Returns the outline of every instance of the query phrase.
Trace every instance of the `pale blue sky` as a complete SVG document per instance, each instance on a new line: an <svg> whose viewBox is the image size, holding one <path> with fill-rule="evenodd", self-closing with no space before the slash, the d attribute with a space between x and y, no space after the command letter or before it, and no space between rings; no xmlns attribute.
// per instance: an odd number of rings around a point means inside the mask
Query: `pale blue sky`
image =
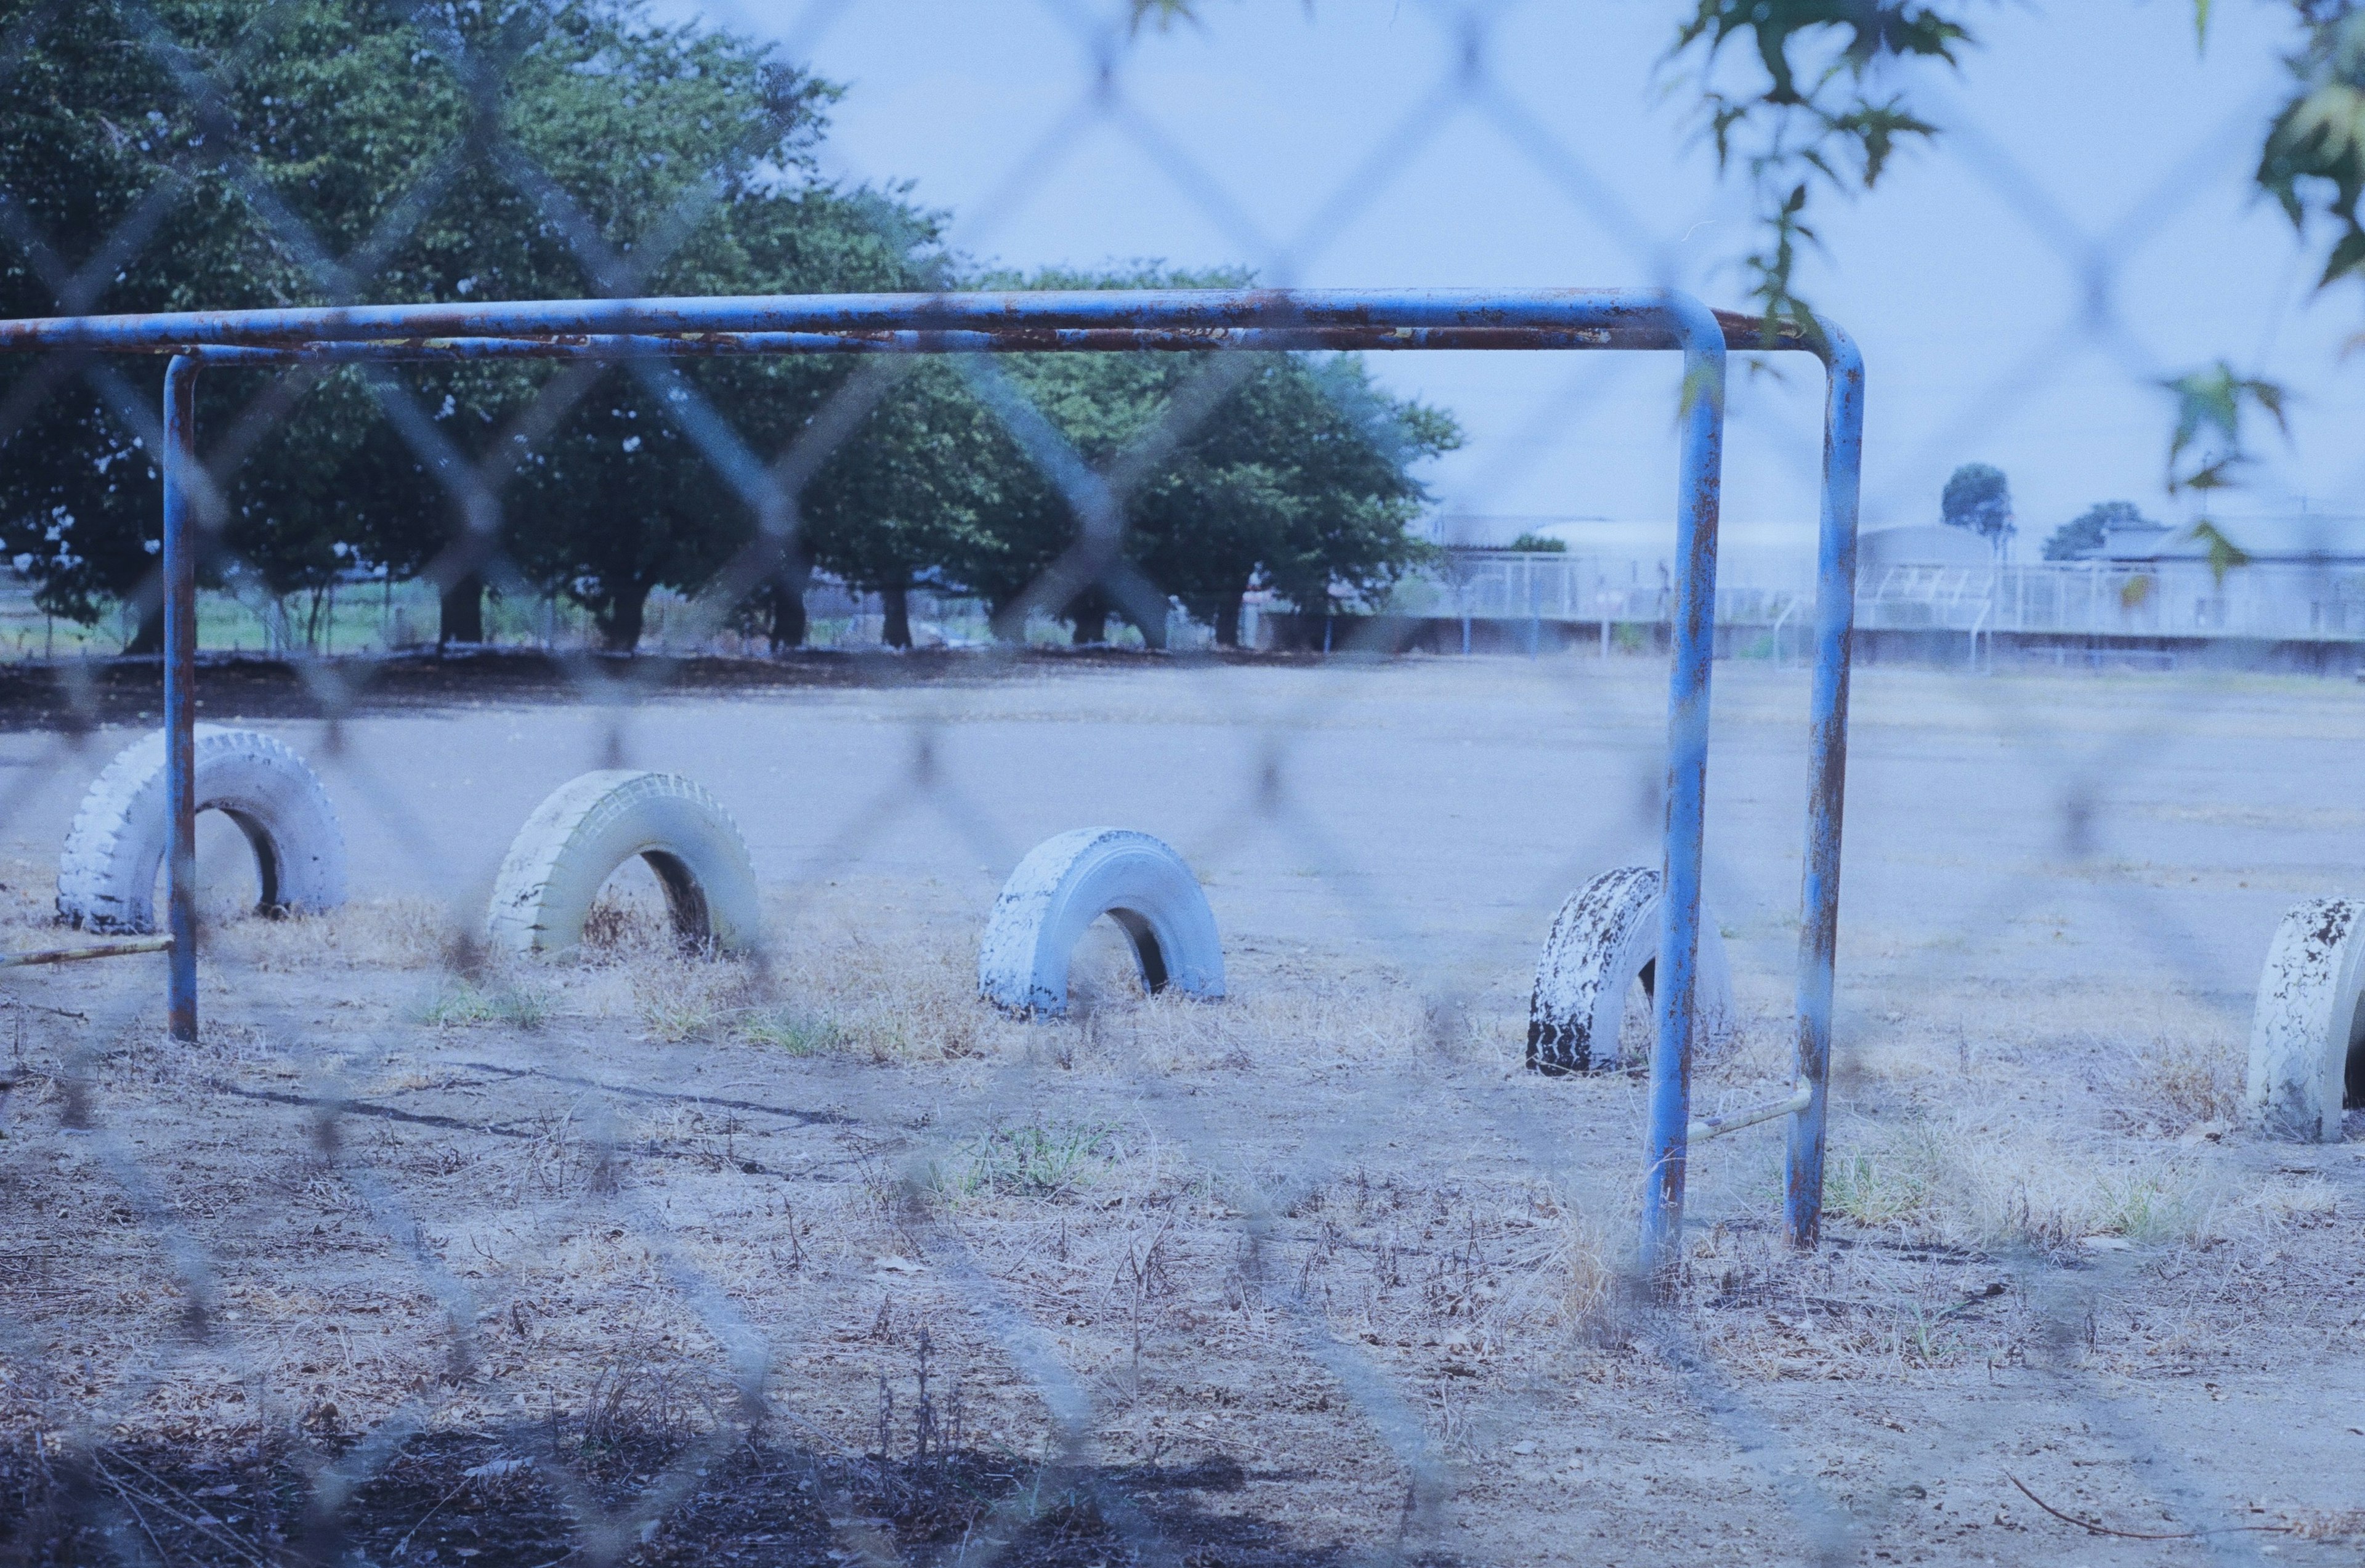
<svg viewBox="0 0 2365 1568"><path fill-rule="evenodd" d="M1128 42L1093 0L869 0L815 6L768 0L663 0L663 9L762 34L848 88L825 154L835 174L914 182L916 198L955 213L957 242L978 258L1022 266L1152 256L1180 264L1243 263L1300 286L1478 286L1677 283L1721 305L1740 303L1747 210L1691 133L1685 97L1653 70L1684 0L1575 0L1476 6L1474 28L1443 0L1207 0L1207 24ZM2320 255L2247 185L2290 35L2281 4L2221 0L2208 51L2196 52L2188 0L2056 0L1993 6L1965 69L1907 81L1951 134L1938 151L1909 153L1877 194L1821 215L1829 252L1804 269L1808 294L1863 341L1870 365L1867 523L1933 521L1939 487L1957 462L1990 460L2012 478L2024 550L2090 501L2124 497L2177 518L2160 486L2169 405L2153 380L2222 355L2294 390L2293 442L2263 432L2253 483L2221 511L2365 510L2365 354L2344 365L2339 348L2361 326L2355 285L2319 300L2310 289ZM1449 510L1665 520L1673 505L1672 366L1662 355L1376 355L1387 381L1452 409L1471 440L1431 476ZM1819 378L1802 361L1785 387L1757 380L1735 386L1725 515L1735 547L1810 537ZM1571 162L1506 134L1504 118L1453 90L1464 38L1476 37L1482 73ZM2090 333L2084 306L2098 277L2112 314ZM1113 62L1109 94L1094 99L1101 59Z"/></svg>

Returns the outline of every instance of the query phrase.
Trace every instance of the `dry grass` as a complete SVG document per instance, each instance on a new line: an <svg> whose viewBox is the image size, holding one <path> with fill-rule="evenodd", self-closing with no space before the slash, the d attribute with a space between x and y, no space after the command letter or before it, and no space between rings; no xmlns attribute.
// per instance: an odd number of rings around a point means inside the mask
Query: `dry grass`
<svg viewBox="0 0 2365 1568"><path fill-rule="evenodd" d="M2146 1245L2189 1241L2225 1221L2227 1177L2199 1154L2053 1126L2034 1126L1999 1107L1908 1112L1896 1126L1844 1122L1826 1161L1826 1201L1829 1211L1860 1226L1918 1243L2067 1256L2078 1249L2121 1242Z"/></svg>
<svg viewBox="0 0 2365 1568"><path fill-rule="evenodd" d="M458 936L449 910L430 901L416 899L356 900L330 913L266 918L246 915L215 924L205 933L206 954L217 963L284 975L323 969L417 970L432 969L450 960Z"/></svg>
<svg viewBox="0 0 2365 1568"><path fill-rule="evenodd" d="M2244 1102L2244 1059L2238 1041L2222 1030L2216 1034L2156 1037L2132 1052L2124 1085L2135 1092L2129 1097L2164 1134L2181 1135L2198 1126L2229 1128L2240 1121Z"/></svg>
<svg viewBox="0 0 2365 1568"><path fill-rule="evenodd" d="M971 913L950 905L877 918L880 890L854 888L779 905L766 952L745 959L685 954L649 908L605 909L577 960L515 962L465 950L430 905L359 905L319 920L236 922L219 932L211 962L269 975L282 992L366 999L387 1044L337 1062L269 1021L211 1025L202 1072L254 1098L186 1096L196 1070L129 1047L104 1053L77 1088L54 1040L0 1114L12 1128L50 1127L84 1093L110 1126L68 1166L19 1163L0 1182L12 1222L0 1296L39 1329L34 1375L0 1387L0 1422L62 1433L78 1423L192 1442L250 1442L277 1428L350 1438L409 1406L445 1429L554 1421L587 1447L735 1429L736 1379L757 1367L774 1406L847 1453L910 1440L915 1349L924 1335L987 1441L1039 1452L1055 1428L1048 1398L980 1300L1038 1324L1093 1407L1102 1451L1139 1460L1202 1445L1306 1466L1295 1486L1401 1498L1400 1472L1336 1356L1382 1378L1437 1456L1480 1474L1550 1457L1558 1476L1585 1470L1568 1390L1607 1389L1635 1423L1671 1423L1666 1345L1688 1344L1750 1388L1831 1384L1928 1394L2074 1345L2042 1283L2125 1260L2174 1260L2188 1281L2216 1280L2337 1235L2343 1193L2332 1180L2248 1171L2231 1141L2188 1137L2227 1119L2224 1046L2158 1031L2132 1048L2095 1044L2059 1075L2068 1094L2124 1077L2134 1110L2114 1123L2024 1101L2032 1057L1902 1036L1853 1063L1828 1170L1833 1248L1802 1259L1781 1244L1771 1210L1770 1139L1698 1152L1698 1217L1671 1312L1645 1304L1631 1271L1634 1081L1621 1076L1540 1085L1521 1075L1519 998L1440 1006L1392 973L1317 954L1243 955L1221 1005L1140 995L1114 949L1086 956L1071 1021L1020 1023L975 999ZM2087 1357L2146 1374L2221 1355L2227 1300L2194 1284ZM1700 1071L1703 1098L1755 1099L1788 1078L1788 1026L1760 1019ZM1537 1106L1568 1166L1539 1168L1463 1092L1474 1083ZM218 1341L172 1361L192 1294L170 1234L207 1257ZM174 1194L170 1232L106 1176L134 1140ZM306 1097L364 1102L341 1116L325 1142ZM2079 1297L2084 1335L2113 1308Z"/></svg>

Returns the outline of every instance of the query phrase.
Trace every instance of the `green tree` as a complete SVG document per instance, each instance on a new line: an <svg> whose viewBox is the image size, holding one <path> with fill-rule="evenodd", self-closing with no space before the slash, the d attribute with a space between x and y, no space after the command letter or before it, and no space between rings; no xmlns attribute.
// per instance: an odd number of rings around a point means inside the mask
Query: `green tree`
<svg viewBox="0 0 2365 1568"><path fill-rule="evenodd" d="M22 43L0 114L0 314L14 318L90 310L151 310L276 304L301 290L298 270L257 242L251 212L221 169L221 148L208 142L206 114L176 90L171 71L126 9L107 0L69 6L0 0L0 33ZM162 368L58 354L36 359L10 355L1 368L0 541L46 610L88 624L148 584L134 648L157 646L160 601L152 590L159 533L159 474L150 447ZM181 0L162 6L161 19L196 54L220 58L252 7Z"/></svg>
<svg viewBox="0 0 2365 1568"><path fill-rule="evenodd" d="M2015 531L2008 480L2001 471L1988 464L1973 463L1961 465L1950 476L1941 496L1941 517L1945 524L1972 532L2000 547Z"/></svg>
<svg viewBox="0 0 2365 1568"><path fill-rule="evenodd" d="M1149 487L1141 505L1142 563L1147 574L1214 630L1220 646L1238 645L1243 599L1250 587L1262 586L1302 613L1328 613L1337 595L1361 606L1376 602L1408 568L1428 557L1430 549L1409 530L1428 494L1413 471L1416 464L1460 445L1460 431L1449 414L1417 401L1395 399L1373 385L1361 359L1351 355L1262 355L1183 443L1173 464Z"/></svg>
<svg viewBox="0 0 2365 1568"><path fill-rule="evenodd" d="M1159 353L1029 355L996 360L977 371L974 394L996 415L991 501L984 529L956 568L964 582L986 598L1004 635L1016 635L1028 610L1039 610L1068 620L1078 644L1105 642L1108 621L1123 611L1110 579L1138 572L1142 538L1133 528L1146 476L1140 463L1175 398L1186 388L1204 356ZM1094 564L1077 548L1094 509L1123 532L1110 559ZM1139 628L1153 645L1163 643L1165 595L1152 590L1141 596ZM1077 274L1056 273L1045 286L1078 287Z"/></svg>
<svg viewBox="0 0 2365 1568"><path fill-rule="evenodd" d="M60 308L161 309L368 299L390 302L561 297L611 291L701 293L906 286L927 221L888 196L821 185L811 160L833 89L732 34L649 23L636 0L518 0L384 9L362 0L160 0L154 17L179 54L157 46L129 3L59 8L0 0L0 28L28 39L18 91L0 104L0 184L16 197L0 257L0 310L28 316ZM446 578L446 634L478 635L480 592L473 554L452 548L519 453L532 454L509 505L518 560L590 607L612 643L625 643L653 585L695 586L751 532L752 518L689 456L675 416L683 386L748 398L753 423L791 434L845 368L731 364L663 375L571 375L538 410L551 428L518 427L552 377L546 366L470 364L374 372L213 373L205 394L209 456L227 434L248 460L228 476L225 543L267 592L315 586L360 553L405 575L436 563ZM151 574L158 498L140 431L153 408L152 376L108 401L50 363L10 361L0 393L31 412L0 467L0 536L51 610L89 621ZM100 286L73 290L32 235L90 263ZM230 414L259 398L272 413L252 439Z"/></svg>
<svg viewBox="0 0 2365 1568"><path fill-rule="evenodd" d="M1098 476L1124 524L1120 558L1111 565L1142 602L1127 605L1109 579L1079 583L1046 608L1070 620L1078 642L1103 641L1111 614L1135 620L1149 642L1161 643L1167 596L1215 630L1220 645L1237 645L1243 596L1261 584L1302 610L1328 610L1334 588L1352 598L1373 599L1427 552L1407 528L1427 495L1412 470L1419 461L1459 444L1459 430L1444 412L1381 392L1354 355L1197 353L1023 356L997 364L1089 475L1050 478L1059 456L1012 440L980 552L954 568L1002 610L1014 604L1074 545L1080 527L1075 500ZM988 280L995 286L1104 288L1244 286L1241 272L1189 273L1144 264L1102 274L1058 271Z"/></svg>
<svg viewBox="0 0 2365 1568"><path fill-rule="evenodd" d="M908 599L913 588L957 586L947 575L953 564L978 557L986 543L984 513L994 497L993 475L1003 466L999 434L987 409L970 394L955 366L939 359L913 362L854 433L831 454L801 503L810 559L857 588L880 594L883 608L882 643L899 648L912 645Z"/></svg>

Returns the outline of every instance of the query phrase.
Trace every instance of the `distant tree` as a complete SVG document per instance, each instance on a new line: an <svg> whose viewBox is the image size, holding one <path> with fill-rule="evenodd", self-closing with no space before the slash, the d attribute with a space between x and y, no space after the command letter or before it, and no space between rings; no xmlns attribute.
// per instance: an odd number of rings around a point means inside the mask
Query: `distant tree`
<svg viewBox="0 0 2365 1568"><path fill-rule="evenodd" d="M175 88L171 70L120 0L53 6L4 0L0 20L12 40L8 88L0 95L0 184L10 210L10 242L0 244L0 317L30 317L72 310L140 311L285 304L302 282L289 260L257 243L252 216L223 174L223 151ZM0 397L11 409L0 476L0 531L8 554L46 610L88 624L154 579L160 532L158 469L140 429L155 416L161 364L117 361L110 380L119 398L84 376L73 357L9 356L0 370ZM221 56L250 19L224 6L161 0L156 21L204 65ZM161 599L151 592L137 619L134 651L161 647ZM94 262L86 279L70 276Z"/></svg>
<svg viewBox="0 0 2365 1568"><path fill-rule="evenodd" d="M1408 529L1427 494L1411 469L1420 460L1460 444L1460 430L1443 411L1384 395L1353 355L1249 354L1217 363L1205 353L1015 356L999 366L1086 466L1121 482L1125 564L1214 630L1219 645L1237 645L1244 595L1260 583L1301 610L1328 609L1334 590L1373 597L1427 553ZM1075 541L1078 522L1069 497L1014 443L984 532L986 550L957 571L999 608L1016 601ZM1104 288L1239 286L1252 280L1239 272L1184 273L1147 265L1107 274L1054 272L985 280L993 287ZM1082 586L1053 611L1070 619L1079 643L1103 640L1110 615L1127 613L1102 582ZM1169 412L1213 375L1222 376L1221 395L1169 430ZM1163 640L1163 623L1140 627L1152 644Z"/></svg>
<svg viewBox="0 0 2365 1568"><path fill-rule="evenodd" d="M986 549L984 512L1000 493L995 477L1007 467L1001 434L985 407L969 391L955 365L942 359L915 362L828 460L801 499L809 558L857 588L879 593L883 606L881 642L895 648L912 646L908 596L914 588L968 587L949 575Z"/></svg>
<svg viewBox="0 0 2365 1568"><path fill-rule="evenodd" d="M1186 441L1173 465L1145 493L1139 510L1143 568L1196 618L1213 627L1219 646L1237 646L1245 594L1260 583L1302 613L1328 612L1337 593L1371 603L1431 551L1409 528L1429 495L1413 466L1461 444L1461 431L1450 414L1425 404L1393 398L1373 385L1360 357L1300 355L1265 357Z"/></svg>
<svg viewBox="0 0 2365 1568"><path fill-rule="evenodd" d="M1542 535L1530 532L1523 532L1511 542L1508 548L1515 553L1565 554L1568 549L1567 541L1559 538Z"/></svg>
<svg viewBox="0 0 2365 1568"><path fill-rule="evenodd" d="M2014 532L2012 507L2007 480L2003 472L1987 464L1973 463L1959 466L1948 479L1942 496L1942 520L1946 525L1968 530L1999 545Z"/></svg>
<svg viewBox="0 0 2365 1568"><path fill-rule="evenodd" d="M387 303L578 297L612 290L693 294L909 287L909 245L928 241L928 220L891 196L820 182L812 154L835 90L748 38L650 20L639 0L447 0L388 6L367 0L0 0L0 29L24 45L0 104L0 188L71 267L128 249L95 288L59 298L55 267L23 242L0 241L0 315L314 304L348 297ZM320 586L360 555L403 577L443 558L445 636L481 638L481 577L446 554L464 523L455 466L479 464L549 383L548 367L476 363L381 373L447 443L443 458L426 456L388 420L365 373L208 373L202 425L209 460L232 437L246 460L228 474L225 540L243 579L276 595ZM652 586L697 587L750 534L752 517L681 433L668 393L616 368L534 441L503 499L514 564L589 607L611 645L630 646ZM129 406L118 407L63 362L12 356L0 368L0 398L31 412L0 437L0 546L50 610L88 622L153 582L158 513L155 466L138 432L155 411L155 372L125 368ZM847 365L693 364L681 372L767 452L790 437ZM222 73L219 95L188 95L150 28L172 39L189 70ZM563 208L611 253L648 263L628 278L603 276ZM160 626L151 591L133 646L153 650ZM243 430L236 411L261 397L276 411ZM495 99L473 91L483 69L501 73Z"/></svg>
<svg viewBox="0 0 2365 1568"><path fill-rule="evenodd" d="M2050 561L2079 559L2098 552L2105 543L2108 532L2114 526L2123 528L2149 522L2134 502L2119 500L2097 503L2073 520L2059 526L2046 540L2043 547L2044 558Z"/></svg>

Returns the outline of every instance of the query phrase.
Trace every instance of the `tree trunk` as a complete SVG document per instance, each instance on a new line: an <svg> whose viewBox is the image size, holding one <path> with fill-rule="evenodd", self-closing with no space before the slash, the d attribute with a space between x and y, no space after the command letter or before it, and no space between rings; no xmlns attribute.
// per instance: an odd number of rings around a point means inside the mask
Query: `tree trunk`
<svg viewBox="0 0 2365 1568"><path fill-rule="evenodd" d="M1009 646L1022 646L1026 644L1028 616L1021 607L1026 602L1023 596L994 609L989 622L991 634L998 644Z"/></svg>
<svg viewBox="0 0 2365 1568"><path fill-rule="evenodd" d="M143 610L132 637L122 651L127 656L160 656L163 651L163 610L161 601Z"/></svg>
<svg viewBox="0 0 2365 1568"><path fill-rule="evenodd" d="M1237 649L1240 644L1240 633L1243 615L1244 590L1227 593L1216 606L1214 628L1216 643L1220 647Z"/></svg>
<svg viewBox="0 0 2365 1568"><path fill-rule="evenodd" d="M471 573L444 588L440 596L439 644L456 643L476 644L484 642L483 598L485 589L481 575Z"/></svg>
<svg viewBox="0 0 2365 1568"><path fill-rule="evenodd" d="M1071 607L1072 624L1071 644L1078 646L1106 644L1107 639L1107 623L1109 613L1106 604L1094 595Z"/></svg>
<svg viewBox="0 0 2365 1568"><path fill-rule="evenodd" d="M880 589L883 610L882 643L887 646L908 649L913 645L909 615L909 592L907 585L899 584Z"/></svg>
<svg viewBox="0 0 2365 1568"><path fill-rule="evenodd" d="M796 580L783 580L775 583L770 589L768 640L771 653L777 655L804 645L809 633L809 621L803 596L803 581L807 574L798 574Z"/></svg>
<svg viewBox="0 0 2365 1568"><path fill-rule="evenodd" d="M630 655L636 651L644 628L645 605L649 588L632 584L611 600L607 614L597 618L605 652Z"/></svg>

